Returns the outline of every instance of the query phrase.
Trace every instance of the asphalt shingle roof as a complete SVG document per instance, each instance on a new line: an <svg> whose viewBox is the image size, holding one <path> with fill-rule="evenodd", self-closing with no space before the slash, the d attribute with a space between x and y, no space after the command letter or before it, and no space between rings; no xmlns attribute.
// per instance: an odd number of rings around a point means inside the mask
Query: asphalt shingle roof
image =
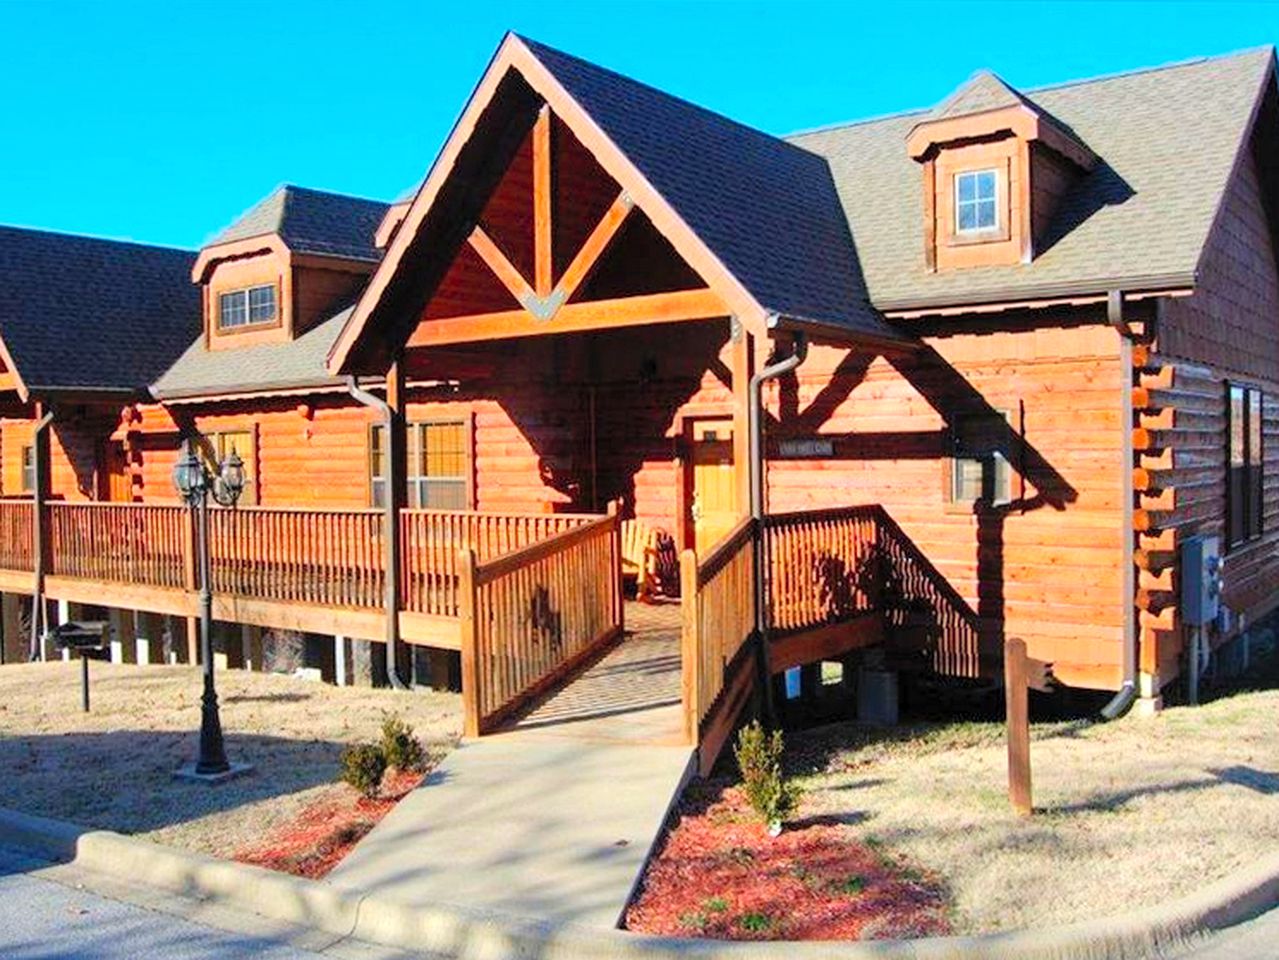
<svg viewBox="0 0 1279 960"><path fill-rule="evenodd" d="M784 316L833 323L876 336L897 336L871 307L828 163L819 155L608 70L526 39L520 39L763 308Z"/></svg>
<svg viewBox="0 0 1279 960"><path fill-rule="evenodd" d="M33 392L61 389L111 389L127 391L142 389L171 364L202 328L200 294L189 278L196 255L190 251L11 227L0 227L0 334L24 383Z"/></svg>
<svg viewBox="0 0 1279 960"><path fill-rule="evenodd" d="M380 253L374 246L374 235L388 208L387 203L284 184L258 203L210 241L208 246L277 233L293 252L342 257L374 262L380 259Z"/></svg>
<svg viewBox="0 0 1279 960"><path fill-rule="evenodd" d="M1268 48L1166 67L1026 91L1027 98L1077 135L1100 159L1062 201L1032 264L927 272L924 267L920 167L907 154L904 141L912 128L931 115L921 111L795 135L789 141L828 159L872 300L880 309L1013 298L1059 287L1090 285L1100 290L1124 286L1136 278L1190 276L1195 270L1272 59Z"/></svg>
<svg viewBox="0 0 1279 960"><path fill-rule="evenodd" d="M228 350L206 350L202 336L197 338L152 386L152 394L160 400L205 395L254 392L266 390L333 385L341 382L340 378L330 377L326 371L325 362L328 352L352 311L350 306L304 333L293 341L255 345Z"/></svg>

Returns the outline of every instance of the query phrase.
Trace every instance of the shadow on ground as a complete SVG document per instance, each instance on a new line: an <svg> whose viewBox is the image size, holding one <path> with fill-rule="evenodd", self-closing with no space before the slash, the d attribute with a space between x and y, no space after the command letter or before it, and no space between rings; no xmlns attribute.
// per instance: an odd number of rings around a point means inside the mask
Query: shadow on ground
<svg viewBox="0 0 1279 960"><path fill-rule="evenodd" d="M173 771L196 757L198 732L121 730L45 735L0 734L0 805L35 815L128 833L150 832L333 782L337 776L344 743L254 735L227 734L226 751L233 761L253 763L256 769L246 775L216 786L174 779Z"/></svg>

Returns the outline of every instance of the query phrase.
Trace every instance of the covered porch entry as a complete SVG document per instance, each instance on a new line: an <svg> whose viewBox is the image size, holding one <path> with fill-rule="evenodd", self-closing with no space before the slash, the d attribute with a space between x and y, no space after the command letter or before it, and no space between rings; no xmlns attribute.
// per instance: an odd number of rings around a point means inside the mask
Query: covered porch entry
<svg viewBox="0 0 1279 960"><path fill-rule="evenodd" d="M665 610L667 644L679 643L681 734L686 743L721 743L751 691L770 673L768 548L761 449L763 381L801 363L807 341L824 340L876 351L904 344L858 299L850 262L826 260L818 272L762 243L759 227L780 230L795 218L779 208L757 223L763 198L741 196L720 211L738 223L711 223L668 157L635 154L644 144L623 145L534 50L508 37L414 200L387 214L385 258L330 355L331 373L385 376L391 415L387 434L393 478L403 477L404 424L435 409L462 411L474 437L473 503L481 511L594 513L613 507L624 524L653 532L653 574L666 598L679 598L678 632L672 607ZM627 613L615 575L600 579L597 558L536 544L509 558L459 560L457 609L467 732L476 736L535 719L548 692L593 663L573 691L619 662L598 656L624 635ZM817 579L794 577L805 611L781 652L782 662L875 641L881 636L871 604L840 595L832 618ZM724 163L758 148L828 200L828 172L799 151L766 137L755 144L715 144ZM811 226L843 230L831 207L799 218ZM841 534L851 552L868 545L853 520ZM612 556L634 540L619 529ZM574 531L557 538L561 545L589 534ZM553 667L527 669L549 655ZM831 630L856 619L863 628Z"/></svg>

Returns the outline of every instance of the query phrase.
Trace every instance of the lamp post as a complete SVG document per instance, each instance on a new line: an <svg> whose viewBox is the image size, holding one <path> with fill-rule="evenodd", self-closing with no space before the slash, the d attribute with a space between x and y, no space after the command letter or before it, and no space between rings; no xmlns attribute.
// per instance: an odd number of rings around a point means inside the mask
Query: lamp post
<svg viewBox="0 0 1279 960"><path fill-rule="evenodd" d="M243 491L245 479L243 462L234 450L219 465L216 475L211 476L188 442L184 441L181 454L173 470L173 482L180 496L196 517L199 561L200 643L203 671L203 685L199 755L194 767L185 767L177 773L184 778L211 781L223 780L250 769L249 765L229 763L225 752L215 685L212 640L212 603L210 550L208 539L208 500L211 495L222 506L234 506Z"/></svg>

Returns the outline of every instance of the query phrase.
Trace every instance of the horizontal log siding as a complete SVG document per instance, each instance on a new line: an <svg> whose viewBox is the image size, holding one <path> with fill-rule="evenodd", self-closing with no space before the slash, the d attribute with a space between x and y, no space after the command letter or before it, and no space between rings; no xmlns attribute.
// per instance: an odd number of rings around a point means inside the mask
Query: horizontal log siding
<svg viewBox="0 0 1279 960"><path fill-rule="evenodd" d="M1118 334L1104 326L1064 328L1045 325L1033 330L961 334L928 341L934 352L915 359L863 361L855 352L816 346L795 380L769 387L767 404L784 422L770 436L771 457L778 457L777 440L824 435L836 445L831 459L771 459L768 476L770 513L879 502L922 557L980 618L984 647L1003 635L1025 637L1032 657L1053 662L1065 683L1109 688L1118 685L1123 631L1122 568L1128 549L1123 527L1121 391L1127 375L1121 368ZM984 409L1007 413L1015 428L1024 420L1027 474L1024 497L1013 462L1011 492L1018 505L985 518L949 502L950 450L947 417Z"/></svg>
<svg viewBox="0 0 1279 960"><path fill-rule="evenodd" d="M1149 530L1138 535L1139 547L1150 556L1138 579L1140 612L1141 666L1165 684L1180 673L1184 639L1176 608L1154 609L1177 589L1175 547L1187 537L1199 533L1218 535L1226 544L1227 383L1232 381L1262 388L1265 398L1263 413L1264 490L1262 538L1229 551L1223 567L1223 599L1227 607L1255 618L1279 604L1279 302L1279 275L1254 152L1245 146L1208 242L1195 295L1170 301L1157 330L1157 338L1145 367L1134 371L1135 394L1150 426L1170 426L1150 433L1151 449L1137 452L1135 483L1149 485L1138 500L1148 508ZM1211 630L1210 641L1217 645L1238 631L1221 634Z"/></svg>

